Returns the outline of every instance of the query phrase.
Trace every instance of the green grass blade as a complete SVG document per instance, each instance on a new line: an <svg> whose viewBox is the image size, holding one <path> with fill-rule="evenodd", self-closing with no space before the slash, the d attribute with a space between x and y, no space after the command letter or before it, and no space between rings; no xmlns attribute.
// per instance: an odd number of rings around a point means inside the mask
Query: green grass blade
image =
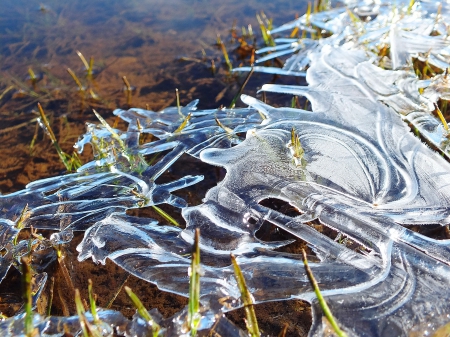
<svg viewBox="0 0 450 337"><path fill-rule="evenodd" d="M25 308L25 322L24 320L25 335L28 337L34 336L33 318L32 305L31 280L31 271L27 259L23 258L21 259L22 273L22 277L23 297Z"/></svg>
<svg viewBox="0 0 450 337"><path fill-rule="evenodd" d="M161 329L160 325L157 323L149 313L142 303L133 291L127 286L124 287L124 288L127 294L130 298L138 312L141 317L148 322L148 323L152 328L153 333L153 337L157 337L158 336Z"/></svg>
<svg viewBox="0 0 450 337"><path fill-rule="evenodd" d="M434 103L436 113L437 113L440 120L444 128L447 132L449 131L449 127L447 121L446 122L445 118L440 109L436 103Z"/></svg>
<svg viewBox="0 0 450 337"><path fill-rule="evenodd" d="M38 103L38 108L40 115L41 119L40 120L42 124L44 130L50 138L52 143L56 150L61 160L65 166L68 171L70 171L72 167L68 160L67 161L68 155L64 152L62 151L51 128L47 118L42 107L40 103Z"/></svg>
<svg viewBox="0 0 450 337"><path fill-rule="evenodd" d="M230 104L229 108L232 109L235 107L235 104L237 100L241 95L244 89L248 82L254 71L253 65L251 69L251 70L247 75L244 81L239 90L232 100L232 101Z"/></svg>
<svg viewBox="0 0 450 337"><path fill-rule="evenodd" d="M253 298L248 289L243 275L234 255L231 253L231 258L234 270L235 276L241 295L241 299L244 305L245 312L246 318L246 323L247 329L251 337L259 337L260 333L256 316L253 305Z"/></svg>
<svg viewBox="0 0 450 337"><path fill-rule="evenodd" d="M305 250L302 250L304 266L309 279L314 289L316 296L323 311L326 317L330 323L334 331L338 337L347 337L347 334L340 329L335 319L330 310L321 293L316 280L313 275L308 263Z"/></svg>
<svg viewBox="0 0 450 337"><path fill-rule="evenodd" d="M189 299L188 308L188 322L191 334L191 336L195 336L197 333L197 329L201 320L201 316L199 312L200 306L200 260L199 237L199 229L197 228L195 232L194 245L194 249L193 249L191 266L189 271L190 273Z"/></svg>
<svg viewBox="0 0 450 337"><path fill-rule="evenodd" d="M88 329L86 324L85 311L82 303L80 294L79 289L75 289L75 302L77 313L82 331L84 337L90 337L89 334Z"/></svg>
<svg viewBox="0 0 450 337"><path fill-rule="evenodd" d="M92 281L90 278L88 281L88 290L89 298L91 313L93 317L94 324L96 324L100 322L100 320L97 312L96 305L92 289L93 285L92 286Z"/></svg>
<svg viewBox="0 0 450 337"><path fill-rule="evenodd" d="M55 279L52 275L51 279L49 293L49 298L47 307L47 311L46 316L51 316L51 311L53 302L54 290Z"/></svg>
<svg viewBox="0 0 450 337"><path fill-rule="evenodd" d="M178 227L181 227L179 223L171 216L160 208L156 206L152 205L154 206L151 206L157 213L163 217L168 221L174 225Z"/></svg>

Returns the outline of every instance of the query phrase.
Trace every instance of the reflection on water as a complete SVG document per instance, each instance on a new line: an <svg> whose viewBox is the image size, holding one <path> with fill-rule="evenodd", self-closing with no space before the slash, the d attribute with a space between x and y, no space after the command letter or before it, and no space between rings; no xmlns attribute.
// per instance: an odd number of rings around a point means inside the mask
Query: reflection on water
<svg viewBox="0 0 450 337"><path fill-rule="evenodd" d="M195 0L67 1L8 0L0 2L0 160L0 185L0 191L4 193L21 188L28 182L37 178L62 172L62 167L41 131L35 129L36 105L40 101L53 120L53 126L63 148L70 152L73 143L84 130L84 121L95 120L90 112L93 107L108 117L112 108L127 106L127 96L123 91L123 75L133 88L130 105L158 110L166 106L176 104L174 90L179 87L181 103L185 104L195 98L200 98L200 108L228 105L238 90L242 77L231 79L224 65L222 52L214 45L219 33L225 42L235 65L241 62L232 50L238 46L238 42L230 43L230 30L235 23L238 29L249 24L259 33L258 23L254 15L262 10L276 23L282 23L304 10L305 4L296 0L270 2L254 0L243 1L237 0ZM86 71L76 51L82 52L88 63L91 56L94 61L94 75L92 80L86 79ZM256 87L269 79L263 75L253 75L248 92L254 95ZM68 73L67 68L72 69L86 92L82 92ZM179 61L182 57L193 58L197 60ZM212 61L217 73L212 73Z"/></svg>

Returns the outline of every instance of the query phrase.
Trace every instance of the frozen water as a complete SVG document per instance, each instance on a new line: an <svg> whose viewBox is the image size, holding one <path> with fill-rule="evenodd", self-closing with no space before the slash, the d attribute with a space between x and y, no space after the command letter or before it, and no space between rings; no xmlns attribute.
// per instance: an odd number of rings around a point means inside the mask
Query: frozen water
<svg viewBox="0 0 450 337"><path fill-rule="evenodd" d="M19 216L27 205L29 212L21 220L24 226L56 231L49 239L37 237L30 245L37 250L70 241L74 231L85 231L84 238L78 247L79 259L103 263L109 259L134 275L157 285L160 289L186 296L189 292L188 271L195 229L200 228L203 271L201 279L202 328L209 329L219 314L243 306L228 255L235 254L256 302L298 298L311 302L313 307L312 337L323 335L322 313L303 268L300 256L276 251L293 241L264 242L256 237L256 232L267 222L307 242L316 254L312 270L333 313L344 330L355 336L407 336L429 323L427 329L432 331L448 322L449 302L446 294L450 284L450 241L431 239L408 229L407 225L447 225L450 221L450 165L442 155L449 157L448 133L432 113L438 100L450 98L446 72L426 80L418 80L412 68L413 58L443 70L449 67L448 4L444 3L439 15L437 2L416 2L413 6L383 2L348 3L353 15L344 7L305 16L274 30L272 34L295 27L310 30L312 26L321 28L328 37L321 39L276 39L278 45L260 50L260 62L292 53L283 69L259 67L254 69L282 75L306 76L307 86L264 84L262 91L307 97L313 111L290 108L276 108L249 96L241 96L249 108L197 110L195 101L179 110L175 107L156 112L139 109L117 110L113 112L128 123L128 131L113 130L107 125L88 125L88 131L75 146L80 152L87 143L92 144L95 158L74 174L32 182L25 190L0 197L1 208L0 231L0 280L11 266L18 266L21 256L29 253L30 243L26 240L17 241ZM203 176L187 176L175 181L159 184L156 179L184 154L188 154L208 164L225 168L226 177L206 193L202 205L192 206L171 192L199 183ZM127 215L126 210L165 203L181 209L187 228L160 225L156 220ZM103 311L102 318L124 334L142 334L149 328L136 317L130 322L115 312ZM356 251L318 232L307 223L316 220L359 245ZM290 216L263 205L266 199L278 199L289 204L302 215ZM168 335L180 335L186 311L182 311L171 320L162 322ZM80 328L68 318L44 318L35 315L35 326L65 322L75 330ZM0 332L23 327L23 315L0 324ZM234 337L241 333L222 318L217 325ZM407 123L413 125L423 137L441 153L433 151L411 132ZM157 164L149 165L143 156L168 151ZM150 133L160 140L139 145L141 133ZM296 151L292 143L293 132L300 142ZM380 56L380 49L390 46L388 55Z"/></svg>

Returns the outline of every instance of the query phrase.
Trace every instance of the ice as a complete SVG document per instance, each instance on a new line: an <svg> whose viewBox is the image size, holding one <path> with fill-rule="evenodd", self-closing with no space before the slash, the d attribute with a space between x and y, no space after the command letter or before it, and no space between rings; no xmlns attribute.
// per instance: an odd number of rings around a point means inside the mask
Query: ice
<svg viewBox="0 0 450 337"><path fill-rule="evenodd" d="M256 236L262 226L270 224L309 244L316 256L309 256L311 268L338 323L351 336L407 336L427 328L429 334L448 322L449 303L447 293L450 283L450 241L432 239L409 229L409 225L447 226L450 221L450 175L448 130L433 114L437 101L450 99L446 69L450 64L449 41L446 36L450 19L447 2L438 13L438 2L396 3L347 2L347 6L305 16L273 30L272 35L297 26L310 32L313 26L329 33L322 39L275 39L278 45L259 50L259 62L291 54L282 68L255 66L253 70L283 75L306 76L307 86L267 84L260 91L307 97L312 111L285 107L277 108L246 95L240 97L248 108L197 110L197 100L184 107L169 107L160 112L139 109L115 110L114 114L128 123L127 131L114 130L104 123L87 125L87 132L75 146L80 152L88 143L94 148L94 160L72 174L32 182L25 190L0 196L0 281L11 266L19 267L21 257L30 253L30 242L16 239L21 226L54 230L49 238L36 236L31 243L34 253L71 241L74 231L84 231L84 238L78 246L78 259L104 263L109 259L133 275L157 285L160 289L187 297L189 292L188 272L195 230L200 228L202 329L206 331L213 327L233 337L243 333L221 315L226 312L243 306L230 261L230 252L235 255L256 303L278 300L303 299L312 303L313 321L310 336L324 336L323 315L304 269L301 256L279 251L294 240L265 242ZM185 154L212 166L226 169L225 178L207 192L201 204L193 206L172 192L197 184L204 177L185 175L171 182L159 183L157 179ZM126 210L166 204L179 208L186 223L185 228L159 224L157 220L127 215ZM101 318L122 335L143 335L149 331L148 324L135 315L131 321L113 311L100 311ZM77 318L45 318L35 315L35 324L45 336L63 334L59 327L65 324L74 332L79 330ZM185 308L172 318L161 322L167 336L187 334L183 325L187 312ZM413 58L442 71L425 80L419 80L412 68ZM23 332L23 314L0 323L0 331L5 335ZM275 199L289 204L299 214L289 216L263 203ZM315 230L310 221L317 221L338 233L336 240ZM153 134L158 140L140 145L139 138L142 133ZM166 152L157 163L147 163L145 156ZM36 295L46 282L46 274L40 271ZM435 150L431 149L411 131L411 125ZM347 247L340 239L352 241L356 247ZM380 57L380 50L387 46L390 52ZM29 209L19 226L20 214Z"/></svg>

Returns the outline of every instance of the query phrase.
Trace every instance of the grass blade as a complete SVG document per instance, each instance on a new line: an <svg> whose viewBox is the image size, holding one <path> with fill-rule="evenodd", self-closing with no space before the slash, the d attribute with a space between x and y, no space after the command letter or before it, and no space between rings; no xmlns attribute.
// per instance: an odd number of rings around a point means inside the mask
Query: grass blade
<svg viewBox="0 0 450 337"><path fill-rule="evenodd" d="M234 97L231 103L230 104L229 108L232 109L235 107L235 104L238 98L239 98L248 82L254 71L253 65L250 71L247 75L244 81L236 95Z"/></svg>
<svg viewBox="0 0 450 337"><path fill-rule="evenodd" d="M436 113L437 113L440 120L443 125L444 129L448 132L449 131L449 127L447 122L440 109L436 103L434 103Z"/></svg>
<svg viewBox="0 0 450 337"><path fill-rule="evenodd" d="M68 171L71 171L72 167L68 160L67 161L68 155L64 152L63 152L51 128L47 118L42 107L40 103L38 103L38 109L40 114L40 118L39 122L40 124L43 128L50 138L52 143L56 150L61 160Z"/></svg>
<svg viewBox="0 0 450 337"><path fill-rule="evenodd" d="M178 88L175 89L176 94L176 98L178 114L182 117L185 118L185 117L181 111L180 99L179 92Z"/></svg>
<svg viewBox="0 0 450 337"><path fill-rule="evenodd" d="M120 137L114 130L98 112L94 109L93 110L94 114L101 123L108 131L111 135L114 140L116 140L123 150L125 151L126 149L125 143L123 141Z"/></svg>
<svg viewBox="0 0 450 337"><path fill-rule="evenodd" d="M94 324L98 324L100 321L99 317L97 312L96 305L94 297L92 290L92 285L93 287L92 281L90 278L88 281L88 290L89 298L91 313L93 317Z"/></svg>
<svg viewBox="0 0 450 337"><path fill-rule="evenodd" d="M28 260L22 257L21 261L22 271L22 277L23 297L25 308L25 322L24 320L25 336L30 337L35 336L35 333L33 325L32 299L31 286L31 272L30 267L28 263Z"/></svg>
<svg viewBox="0 0 450 337"><path fill-rule="evenodd" d="M174 134L181 133L182 130L186 127L188 123L191 118L192 114L190 112L184 119L178 128L173 132Z"/></svg>
<svg viewBox="0 0 450 337"><path fill-rule="evenodd" d="M191 336L195 336L197 333L197 329L201 320L201 316L199 312L200 306L200 273L201 275L200 266L200 259L199 238L200 232L198 227L195 232L194 245L194 249L192 255L192 259L191 266L189 271L190 277L189 295L188 312L188 322Z"/></svg>
<svg viewBox="0 0 450 337"><path fill-rule="evenodd" d="M127 286L124 287L124 288L127 294L130 298L138 312L141 317L151 326L153 333L153 337L157 337L161 329L160 325L154 320L142 303L133 291Z"/></svg>
<svg viewBox="0 0 450 337"><path fill-rule="evenodd" d="M82 331L84 337L90 337L89 334L86 322L88 322L86 320L84 308L82 303L80 294L79 289L75 289L75 302L77 313Z"/></svg>
<svg viewBox="0 0 450 337"><path fill-rule="evenodd" d="M246 318L246 323L247 329L251 337L259 337L260 333L256 316L253 305L253 298L248 289L243 275L234 255L231 253L231 258L237 282L241 295L241 299L244 305L245 312Z"/></svg>
<svg viewBox="0 0 450 337"><path fill-rule="evenodd" d="M316 280L313 275L308 263L305 250L302 250L304 266L309 279L313 287L318 300L321 307L326 317L330 323L334 331L338 337L347 337L347 334L340 329L335 319L330 310L321 293Z"/></svg>
<svg viewBox="0 0 450 337"><path fill-rule="evenodd" d="M156 212L168 221L174 225L178 227L180 227L180 224L171 216L160 208L156 206L152 205L154 206L151 206Z"/></svg>

